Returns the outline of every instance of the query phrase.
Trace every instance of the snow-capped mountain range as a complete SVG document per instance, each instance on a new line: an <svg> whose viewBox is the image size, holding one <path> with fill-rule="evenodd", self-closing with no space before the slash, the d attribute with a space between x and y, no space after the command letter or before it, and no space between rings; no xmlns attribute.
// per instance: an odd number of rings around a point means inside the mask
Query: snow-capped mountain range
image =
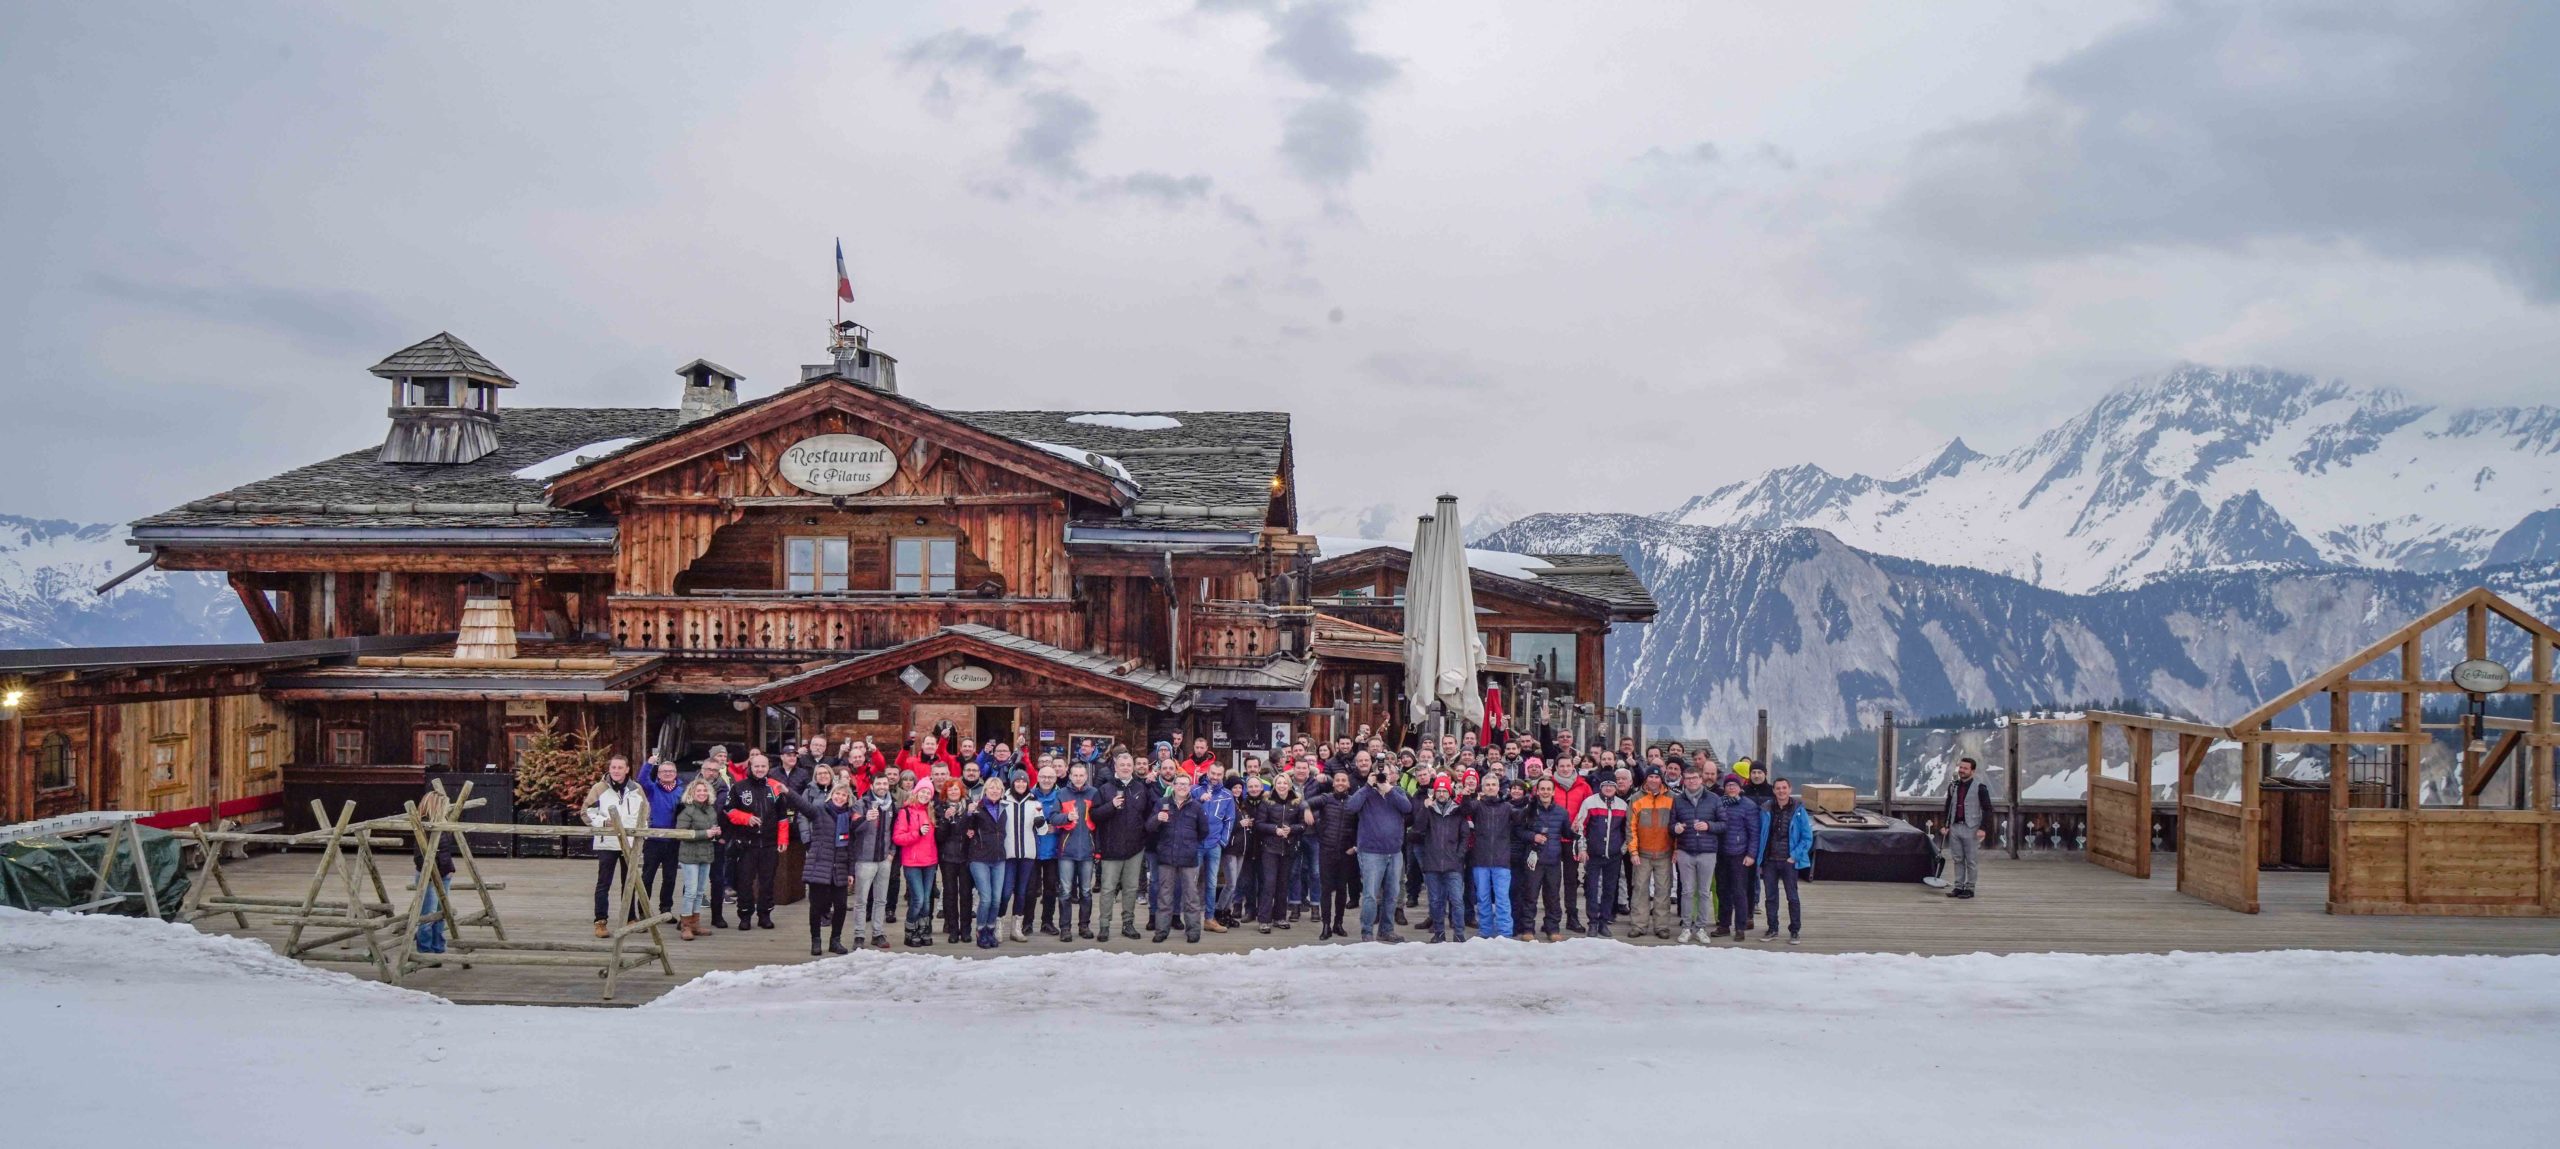
<svg viewBox="0 0 2560 1149"><path fill-rule="evenodd" d="M142 555L128 545L122 524L84 524L0 514L0 648L253 642L258 639L222 575L202 572L143 572L100 597L93 589L139 561Z"/></svg>
<svg viewBox="0 0 2560 1149"><path fill-rule="evenodd" d="M2399 393L2260 368L2222 369L2188 365L2122 388L2027 444L1993 457L1953 440L1891 476L1835 475L1811 463L1783 468L1700 495L1658 518L1680 525L1754 529L1816 527L1861 550L2008 574L2050 589L2081 592L2132 587L2169 572L2219 568L2324 566L2440 572L2490 563L2560 558L2560 407L2451 408L2414 403Z"/></svg>
<svg viewBox="0 0 2560 1149"><path fill-rule="evenodd" d="M1757 709L1767 708L1781 745L1875 726L1886 709L1904 718L2123 699L2220 721L2236 717L2463 589L2484 584L2547 617L2560 617L2560 562L2540 561L2463 572L2285 568L2199 571L2157 577L2137 587L2081 595L2047 588L2005 575L1866 552L1823 530L1692 527L1638 515L1539 514L1499 530L1485 545L1518 552L1618 552L1645 579L1661 609L1652 624L1618 626L1608 648L1612 693L1647 709L1647 721L1731 742L1750 729ZM2517 665L2526 656L2520 645L2491 652Z"/></svg>

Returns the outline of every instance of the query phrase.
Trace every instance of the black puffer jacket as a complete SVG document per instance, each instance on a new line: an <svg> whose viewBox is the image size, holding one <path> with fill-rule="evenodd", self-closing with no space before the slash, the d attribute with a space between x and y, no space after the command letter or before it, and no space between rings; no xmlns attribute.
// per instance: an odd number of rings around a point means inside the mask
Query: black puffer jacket
<svg viewBox="0 0 2560 1149"><path fill-rule="evenodd" d="M1266 796L1253 810L1254 825L1251 830L1257 850L1288 852L1308 836L1309 829L1305 824L1306 803L1294 796L1284 799L1275 794ZM1289 831L1284 838L1278 831L1283 828Z"/></svg>
<svg viewBox="0 0 2560 1149"><path fill-rule="evenodd" d="M799 795L785 791L777 796L780 802L802 818L808 835L802 874L804 882L812 885L843 886L849 881L853 859L853 840L859 816L859 809L839 809L825 801L813 802Z"/></svg>
<svg viewBox="0 0 2560 1149"><path fill-rule="evenodd" d="M1307 810L1316 816L1315 835L1320 848L1337 854L1353 848L1357 840L1358 816L1349 806L1350 798L1359 791L1340 795L1328 790L1307 800Z"/></svg>
<svg viewBox="0 0 2560 1149"><path fill-rule="evenodd" d="M1000 805L981 798L971 801L966 820L966 827L970 833L965 845L966 860L971 863L1003 863L1006 859L1004 836L1004 818Z"/></svg>
<svg viewBox="0 0 2560 1149"><path fill-rule="evenodd" d="M1521 808L1503 799L1487 800L1479 797L1463 803L1460 809L1471 821L1472 837L1467 860L1470 866L1506 868L1512 866L1516 850L1514 832Z"/></svg>
<svg viewBox="0 0 2560 1149"><path fill-rule="evenodd" d="M1097 851L1100 859L1121 860L1137 856L1147 850L1153 813L1158 800L1158 789L1151 783L1125 784L1115 779L1103 783L1096 789L1091 814L1097 837ZM1124 797L1126 801L1115 807L1114 797Z"/></svg>
<svg viewBox="0 0 2560 1149"><path fill-rule="evenodd" d="M1467 863L1468 820L1464 811L1454 803L1445 807L1426 802L1418 808L1414 825L1421 871L1426 874L1452 872L1464 868Z"/></svg>
<svg viewBox="0 0 2560 1149"><path fill-rule="evenodd" d="M938 801L932 805L938 858L944 863L965 864L970 843L966 835L969 811L975 807L975 799L964 799L955 809L953 803Z"/></svg>

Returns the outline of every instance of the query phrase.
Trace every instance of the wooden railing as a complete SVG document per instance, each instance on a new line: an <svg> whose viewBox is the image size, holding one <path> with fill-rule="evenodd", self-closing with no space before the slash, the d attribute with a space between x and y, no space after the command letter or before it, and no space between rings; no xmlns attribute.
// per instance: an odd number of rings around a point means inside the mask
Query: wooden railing
<svg viewBox="0 0 2560 1149"><path fill-rule="evenodd" d="M1084 649L1087 639L1084 616L1078 604L1070 600L922 596L887 600L790 596L708 598L679 596L615 596L607 604L613 645L617 650L739 654L874 650L929 636L946 625L981 624L1068 649Z"/></svg>
<svg viewBox="0 0 2560 1149"><path fill-rule="evenodd" d="M1308 648L1308 633L1313 613L1310 608L1274 606L1251 600L1213 600L1184 607L1184 664L1204 666L1259 666L1275 654L1303 655Z"/></svg>

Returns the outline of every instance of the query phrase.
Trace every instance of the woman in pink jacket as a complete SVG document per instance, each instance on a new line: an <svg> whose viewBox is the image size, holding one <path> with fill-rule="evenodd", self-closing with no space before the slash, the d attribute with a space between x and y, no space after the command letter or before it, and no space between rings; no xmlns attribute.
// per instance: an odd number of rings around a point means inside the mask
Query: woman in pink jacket
<svg viewBox="0 0 2560 1149"><path fill-rule="evenodd" d="M939 862L930 788L919 786L910 790L906 804L900 807L894 817L891 840L897 848L906 883L907 903L905 921L906 944L909 948L934 945L930 926L936 869Z"/></svg>

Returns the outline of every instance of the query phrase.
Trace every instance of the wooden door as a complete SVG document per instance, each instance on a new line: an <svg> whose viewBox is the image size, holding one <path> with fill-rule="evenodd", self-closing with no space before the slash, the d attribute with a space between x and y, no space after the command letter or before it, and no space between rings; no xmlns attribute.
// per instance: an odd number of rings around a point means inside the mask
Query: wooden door
<svg viewBox="0 0 2560 1149"><path fill-rule="evenodd" d="M976 718L976 707L968 704L920 703L910 705L905 730L915 731L920 739L935 726L946 721L952 724L957 732L953 745L943 748L956 753L956 738L973 736Z"/></svg>

